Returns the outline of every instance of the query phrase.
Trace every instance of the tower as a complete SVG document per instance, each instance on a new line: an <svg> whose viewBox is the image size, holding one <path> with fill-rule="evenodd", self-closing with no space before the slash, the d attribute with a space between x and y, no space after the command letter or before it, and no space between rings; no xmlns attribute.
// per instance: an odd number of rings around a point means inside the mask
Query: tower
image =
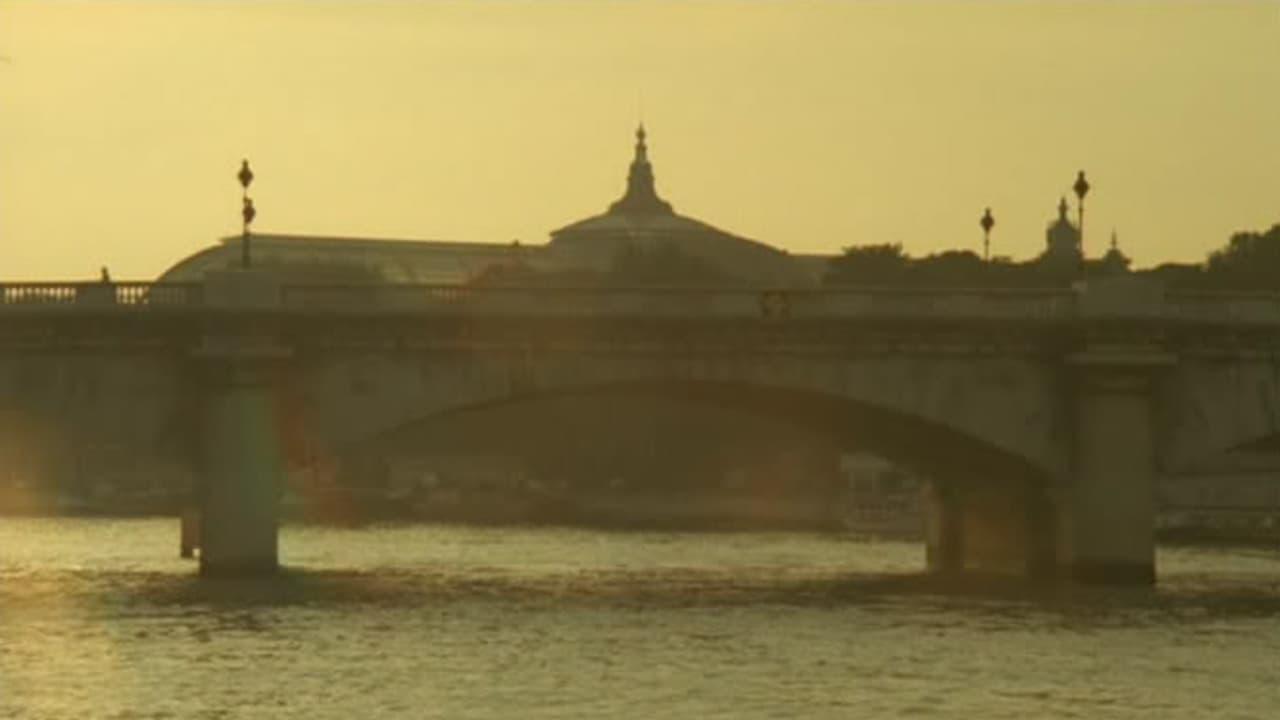
<svg viewBox="0 0 1280 720"><path fill-rule="evenodd" d="M1050 223L1046 230L1046 247L1039 259L1041 263L1056 269L1066 270L1079 268L1082 261L1081 236L1078 227L1068 219L1068 204L1063 196L1058 206L1058 217Z"/></svg>

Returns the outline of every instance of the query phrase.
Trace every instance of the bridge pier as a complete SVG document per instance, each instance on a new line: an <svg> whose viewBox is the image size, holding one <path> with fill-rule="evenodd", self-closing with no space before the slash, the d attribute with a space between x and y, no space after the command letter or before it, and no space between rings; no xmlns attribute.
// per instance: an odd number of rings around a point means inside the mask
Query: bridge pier
<svg viewBox="0 0 1280 720"><path fill-rule="evenodd" d="M926 487L924 496L926 513L925 525L927 567L930 572L940 574L953 574L965 570L965 536L963 499L958 487L944 485L934 481Z"/></svg>
<svg viewBox="0 0 1280 720"><path fill-rule="evenodd" d="M180 539L179 543L180 557L187 559L194 558L200 543L200 508L196 506L188 506L183 508L180 514Z"/></svg>
<svg viewBox="0 0 1280 720"><path fill-rule="evenodd" d="M278 505L283 468L269 389L263 383L238 377L234 381L210 389L206 398L200 532L200 574L208 576L272 574L278 568ZM242 368L231 368L231 375L244 376Z"/></svg>
<svg viewBox="0 0 1280 720"><path fill-rule="evenodd" d="M1099 346L1068 357L1073 423L1070 482L1051 490L1034 481L982 478L957 478L931 489L926 496L928 508L928 568L941 573L971 571L1046 577L1057 575L1082 583L1147 584L1155 582L1155 500L1156 454L1151 393L1156 371L1173 363L1171 355L1146 347Z"/></svg>
<svg viewBox="0 0 1280 720"><path fill-rule="evenodd" d="M1064 541L1060 561L1071 579L1089 583L1149 584L1155 581L1155 500L1156 454L1151 393L1155 372L1174 363L1172 355L1140 346L1091 348L1068 359L1075 373L1073 391L1075 416L1072 482L1060 509Z"/></svg>
<svg viewBox="0 0 1280 720"><path fill-rule="evenodd" d="M202 453L199 492L199 546L200 574L207 576L270 574L278 569L278 505L286 465L273 381L285 351L270 343L254 343L241 341L235 342L208 342L200 353L205 359Z"/></svg>
<svg viewBox="0 0 1280 720"><path fill-rule="evenodd" d="M931 572L945 574L968 572L1022 576L1037 579L1052 577L1055 567L1056 535L1051 502L1045 489L1034 482L1004 479L983 479L933 483L926 492L927 520L927 566Z"/></svg>

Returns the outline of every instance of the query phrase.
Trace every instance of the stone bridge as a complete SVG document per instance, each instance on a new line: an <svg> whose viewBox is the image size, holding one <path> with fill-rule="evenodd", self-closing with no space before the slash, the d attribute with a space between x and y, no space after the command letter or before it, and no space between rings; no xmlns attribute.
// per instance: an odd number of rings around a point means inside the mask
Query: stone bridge
<svg viewBox="0 0 1280 720"><path fill-rule="evenodd" d="M1263 441L1280 431L1280 296L1175 295L1128 277L1066 291L910 291L869 288L831 291L474 288L427 286L283 286L266 273L228 271L209 275L203 284L108 283L0 284L0 431L25 443L61 447L93 439L141 456L161 456L199 479L202 572L269 571L277 566L277 501L281 475L298 453L336 455L447 413L555 394L661 395L785 417L920 470L932 479L928 563L937 571L996 570L1097 581L1150 581L1154 578L1153 479L1202 458Z"/></svg>

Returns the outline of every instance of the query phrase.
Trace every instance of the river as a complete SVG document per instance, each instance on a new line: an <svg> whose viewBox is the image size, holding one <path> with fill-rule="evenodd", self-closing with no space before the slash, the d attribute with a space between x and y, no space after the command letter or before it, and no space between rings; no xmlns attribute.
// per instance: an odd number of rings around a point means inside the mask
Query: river
<svg viewBox="0 0 1280 720"><path fill-rule="evenodd" d="M286 526L281 539L285 572L270 581L203 581L192 562L178 559L176 520L0 518L0 718L615 718L694 717L1272 718L1280 704L1280 550L1161 548L1156 590L1038 588L1003 582L944 588L919 577L924 552L917 543L859 541L835 535L771 533L698 534L413 525L348 528Z"/></svg>

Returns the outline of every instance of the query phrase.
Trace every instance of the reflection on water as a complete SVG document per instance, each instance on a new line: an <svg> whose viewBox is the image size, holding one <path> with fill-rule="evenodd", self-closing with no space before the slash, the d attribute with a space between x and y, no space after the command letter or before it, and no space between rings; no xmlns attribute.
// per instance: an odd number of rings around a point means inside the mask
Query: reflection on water
<svg viewBox="0 0 1280 720"><path fill-rule="evenodd" d="M1030 717L1270 717L1280 694L1273 683L1280 642L1280 551L1174 548L1160 552L1161 585L1153 590L1032 588L1016 583L977 583L943 587L920 575L923 549L912 543L869 543L822 535L617 533L571 530L410 526L357 529L286 527L281 542L288 571L268 581L201 581L177 554L176 521L0 519L0 717L652 717L881 716Z"/></svg>

